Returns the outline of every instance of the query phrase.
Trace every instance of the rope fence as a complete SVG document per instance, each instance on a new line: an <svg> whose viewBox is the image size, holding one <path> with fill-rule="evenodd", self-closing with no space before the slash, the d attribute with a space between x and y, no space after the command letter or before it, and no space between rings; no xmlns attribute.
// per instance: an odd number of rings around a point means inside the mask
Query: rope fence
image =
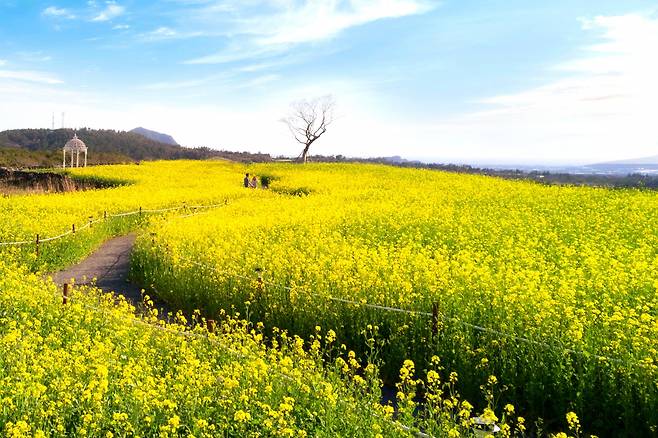
<svg viewBox="0 0 658 438"><path fill-rule="evenodd" d="M270 281L262 279L262 273L258 271L257 278L232 273L188 259L187 262L205 269L221 274L239 278L249 281L257 281L262 285L267 285L291 291L295 289L311 296L336 302L388 312L394 312L432 318L432 332L436 333L439 320L463 326L473 330L512 340L523 343L530 344L587 358L592 358L622 365L642 367L648 366L641 362L630 362L619 359L577 350L515 334L505 332L465 321L458 318L446 315L440 312L437 303L433 304L432 312L407 309L362 302L320 294L301 288L295 288ZM89 215L89 221L76 229L75 223L69 231L56 236L41 239L38 233L35 240L0 242L0 246L18 246L32 244L36 244L36 252L39 253L39 244L61 239L67 236L91 227L95 224L111 218L117 218L135 215L164 213L186 209L191 210L218 208L228 204L228 198L223 203L204 205L188 205L184 204L180 206L158 209L141 209L108 215L105 211L103 217L93 220ZM181 218L189 217L201 214L196 212L179 216Z"/></svg>
<svg viewBox="0 0 658 438"><path fill-rule="evenodd" d="M626 361L619 359L564 347L544 341L535 340L527 337L501 331L480 325L467 322L455 317L448 316L440 312L435 302L432 307L432 312L413 310L362 302L316 293L304 288L295 288L263 279L261 271L257 270L257 277L250 277L233 273L192 260L184 259L188 263L221 274L244 279L250 281L256 281L261 285L266 285L290 291L294 290L310 296L336 302L388 312L392 312L432 318L432 331L434 335L438 330L437 324L439 320L463 326L473 330L490 334L500 338L504 338L549 349L587 358L592 358L621 365L644 368L648 365L637 361Z"/></svg>
<svg viewBox="0 0 658 438"><path fill-rule="evenodd" d="M40 244L56 240L61 239L67 236L91 227L95 224L113 218L119 218L136 215L147 214L153 214L169 212L178 210L189 209L195 210L216 208L224 206L228 204L228 199L225 199L224 203L205 205L195 205L189 206L184 203L180 206L160 209L144 209L140 208L136 210L114 214L108 214L105 210L103 217L93 220L93 216L89 216L89 220L77 228L75 224L72 225L71 229L59 235L51 237L45 238L40 237L40 234L36 234L36 239L30 240L0 242L0 247L5 246L20 246L32 244L36 244L36 251L38 256ZM189 217L198 214L196 211L191 214L186 215L181 217Z"/></svg>
<svg viewBox="0 0 658 438"><path fill-rule="evenodd" d="M260 357L253 355L247 355L237 351L215 339L208 337L215 332L215 320L207 320L206 335L185 330L176 330L160 325L153 324L136 317L133 315L110 313L107 309L78 302L84 308L106 316L109 314L122 320L140 326L174 335L187 337L205 340L211 344L219 347L230 354L240 359L260 359ZM406 432L412 433L418 438L435 438L421 431L415 431L410 427L394 420L383 418L384 420L388 421L393 425ZM68 284L64 284L62 290L61 294L56 293L62 300L62 304L66 305L73 301L70 295L72 287ZM289 375L278 370L276 370L277 375L291 382L295 383L296 379ZM339 398L338 401L344 405L349 403Z"/></svg>

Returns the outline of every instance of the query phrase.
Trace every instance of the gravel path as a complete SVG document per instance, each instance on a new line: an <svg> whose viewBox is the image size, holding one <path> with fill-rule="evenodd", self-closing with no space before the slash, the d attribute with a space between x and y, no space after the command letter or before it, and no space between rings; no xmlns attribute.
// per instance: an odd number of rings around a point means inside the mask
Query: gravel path
<svg viewBox="0 0 658 438"><path fill-rule="evenodd" d="M141 302L141 288L129 282L128 277L130 265L130 256L136 237L135 233L108 240L95 252L86 259L64 271L52 274L53 281L60 285L75 279L75 285L87 284L91 283L92 279L96 279L96 286L106 292L114 292L122 295L136 305Z"/></svg>

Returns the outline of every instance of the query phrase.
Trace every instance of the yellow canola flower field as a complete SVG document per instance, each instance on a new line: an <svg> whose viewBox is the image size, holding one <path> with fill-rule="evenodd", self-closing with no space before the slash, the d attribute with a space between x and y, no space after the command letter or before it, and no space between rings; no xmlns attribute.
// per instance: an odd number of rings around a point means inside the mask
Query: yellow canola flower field
<svg viewBox="0 0 658 438"><path fill-rule="evenodd" d="M563 423L566 411L581 412L585 430L604 434L635 436L656 433L658 414L658 196L650 191L548 186L485 177L367 165L318 164L302 166L277 164L251 166L249 172L272 178L271 190L242 190L249 195L187 223L182 220L155 221L134 255L134 271L171 303L186 310L201 309L207 316L231 308L252 319L308 337L317 325L334 328L340 341L364 354L376 343L387 379L394 380L404 359L412 359L419 369L428 369L432 355L439 355L446 370L459 372L461 393L473 401L483 392L480 384L494 374L505 387L500 397L550 422ZM411 314L376 308L369 305L424 312Z"/></svg>
<svg viewBox="0 0 658 438"><path fill-rule="evenodd" d="M398 382L398 421L443 436L468 435L474 413L499 423L504 434L523 435L526 422L513 411L545 419L546 430L581 430L620 437L656 434L658 400L656 380L656 294L657 202L654 192L556 187L439 172L364 165L260 165L248 167L232 163L179 161L75 169L76 176L124 183L112 188L75 193L0 197L0 243L50 237L109 214L110 218L62 239L41 244L38 256L33 244L0 247L0 422L6 435L198 435L214 424L207 434L235 436L289 434L319 436L393 436L408 433L385 418L391 410L378 407L370 389L378 386L374 367L356 360L357 356L382 364L387 382ZM221 320L217 339L228 351L203 339L171 333L185 329L180 324L163 331L131 321L133 309L123 303L118 307L92 290L79 293L71 306L62 306L51 285L26 271L50 272L82 258L107 237L138 229L144 230L133 258L133 276L154 287L172 306ZM162 216L149 214L112 218L113 213L188 205L223 204L229 204L194 217L175 219L189 209ZM248 391L260 374L252 354L266 362L275 400ZM242 189L244 171L271 178L271 190ZM296 427L281 422L266 415L271 410L294 413ZM296 390L282 384L281 372L301 381ZM249 344L246 357L234 357L233 346ZM316 368L297 368L311 352ZM234 392L220 393L208 383L227 385ZM426 399L419 413L414 396L419 392ZM422 312L412 315L370 305ZM245 403L228 408L221 397ZM153 398L134 389L153 388ZM321 338L317 326L333 329ZM194 376L207 378L202 391ZM172 391L189 405L169 398ZM93 393L103 396L90 406Z"/></svg>
<svg viewBox="0 0 658 438"><path fill-rule="evenodd" d="M182 206L222 204L235 198L254 195L240 190L240 175L244 166L226 162L171 161L167 162L147 162L137 165L100 166L69 170L74 177L95 180L115 186L106 189L47 194L39 194L15 196L0 196L0 255L14 259L19 259L33 270L39 269L46 272L69 265L90 252L108 236L124 234L146 220L147 214L127 216L105 221L104 217L122 213ZM41 244L39 259L35 255L36 234L43 240L72 230L74 225L78 231L91 221L102 220L83 232L84 237L79 239L64 238ZM31 243L18 246L2 245L2 242L27 241Z"/></svg>
<svg viewBox="0 0 658 438"><path fill-rule="evenodd" d="M412 431L401 427L399 421L415 421L410 412L393 421L390 411L379 404L377 369L370 366L355 379L357 369L342 371L339 365L326 364L322 358L332 347L331 341L323 341L317 349L309 348L303 340L280 333L270 340L274 346L265 345L261 328L230 318L219 319L214 333L207 333L204 320L194 317L199 324L191 324L179 312L174 322L165 324L154 315L136 318L133 306L93 289L76 289L65 306L56 287L14 265L0 261L0 437L68 437L157 436L161 437L268 436L295 437L318 436L388 436L405 437L414 436ZM430 423L437 435L450 430L468 431L468 423L462 427L444 413L444 420Z"/></svg>
<svg viewBox="0 0 658 438"><path fill-rule="evenodd" d="M31 235L54 236L74 225L110 212L108 219L58 240L41 243L39 255L32 246L3 245L0 249L0 436L14 437L73 436L105 437L124 436L196 437L223 436L411 437L421 429L434 436L468 436L472 433L473 417L479 412L495 417L493 401L479 411L456 394L456 375L443 382L439 377L440 363L437 357L428 375L427 393L431 400L420 414L414 395L422 383L410 360L400 369L399 404L394 418L393 407L380 405L379 369L337 342L336 332L316 327L306 340L281 330L232 317L221 311L215 312L212 333L198 311L168 317L169 323L159 318L148 295L144 297L145 315L124 300L90 287L77 287L64 305L60 290L41 273L75 261L109 236L130 231L144 231L153 217L145 211L185 203L207 205L228 199L228 205L248 199L278 199L282 196L267 191L244 191L241 187L243 166L219 162L162 162L131 166L100 167L76 170L75 175L130 183L119 187L75 193L17 196L0 199L1 242L29 239ZM525 420L501 412L498 424L508 432L523 433ZM110 217L114 214L141 208L145 210L144 216ZM185 227L197 219L189 207L174 213L187 215Z"/></svg>

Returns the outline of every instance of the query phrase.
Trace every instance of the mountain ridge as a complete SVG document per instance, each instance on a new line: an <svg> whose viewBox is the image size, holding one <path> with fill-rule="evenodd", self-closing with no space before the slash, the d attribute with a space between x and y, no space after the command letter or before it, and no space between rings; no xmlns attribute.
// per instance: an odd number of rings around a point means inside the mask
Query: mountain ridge
<svg viewBox="0 0 658 438"><path fill-rule="evenodd" d="M636 158L603 162L591 164L591 166L621 165L658 165L658 155L649 156Z"/></svg>
<svg viewBox="0 0 658 438"><path fill-rule="evenodd" d="M143 136L147 138L161 143L168 144L174 146L179 146L179 145L172 136L159 132L151 130L142 127L137 127L127 132L130 132L138 134Z"/></svg>

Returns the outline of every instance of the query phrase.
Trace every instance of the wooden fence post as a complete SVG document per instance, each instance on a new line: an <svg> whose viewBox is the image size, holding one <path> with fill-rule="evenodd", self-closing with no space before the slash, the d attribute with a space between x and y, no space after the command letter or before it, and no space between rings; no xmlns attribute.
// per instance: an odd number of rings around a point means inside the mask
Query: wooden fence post
<svg viewBox="0 0 658 438"><path fill-rule="evenodd" d="M36 244L35 248L36 252L36 256L39 257L39 253L40 253L39 249L39 245L40 241L39 234L36 234L36 238L35 242Z"/></svg>
<svg viewBox="0 0 658 438"><path fill-rule="evenodd" d="M139 210L139 214L141 217L142 213L142 208L140 205Z"/></svg>
<svg viewBox="0 0 658 438"><path fill-rule="evenodd" d="M66 305L68 301L69 289L69 285L68 283L64 283L63 286L63 305Z"/></svg>
<svg viewBox="0 0 658 438"><path fill-rule="evenodd" d="M72 233L74 234L76 233L76 229L75 224L72 224Z"/></svg>
<svg viewBox="0 0 658 438"><path fill-rule="evenodd" d="M106 219L107 221L107 211L104 211L104 217L103 215L105 221Z"/></svg>
<svg viewBox="0 0 658 438"><path fill-rule="evenodd" d="M207 332L211 334L215 332L215 320L211 319L207 319Z"/></svg>
<svg viewBox="0 0 658 438"><path fill-rule="evenodd" d="M89 216L89 227L91 228L93 224L92 223L93 216Z"/></svg>
<svg viewBox="0 0 658 438"><path fill-rule="evenodd" d="M432 307L432 336L435 337L438 333L438 304L437 302L433 302Z"/></svg>
<svg viewBox="0 0 658 438"><path fill-rule="evenodd" d="M263 290L264 286L264 282L262 274L262 268L258 267L255 269L257 276L257 288L261 291Z"/></svg>

